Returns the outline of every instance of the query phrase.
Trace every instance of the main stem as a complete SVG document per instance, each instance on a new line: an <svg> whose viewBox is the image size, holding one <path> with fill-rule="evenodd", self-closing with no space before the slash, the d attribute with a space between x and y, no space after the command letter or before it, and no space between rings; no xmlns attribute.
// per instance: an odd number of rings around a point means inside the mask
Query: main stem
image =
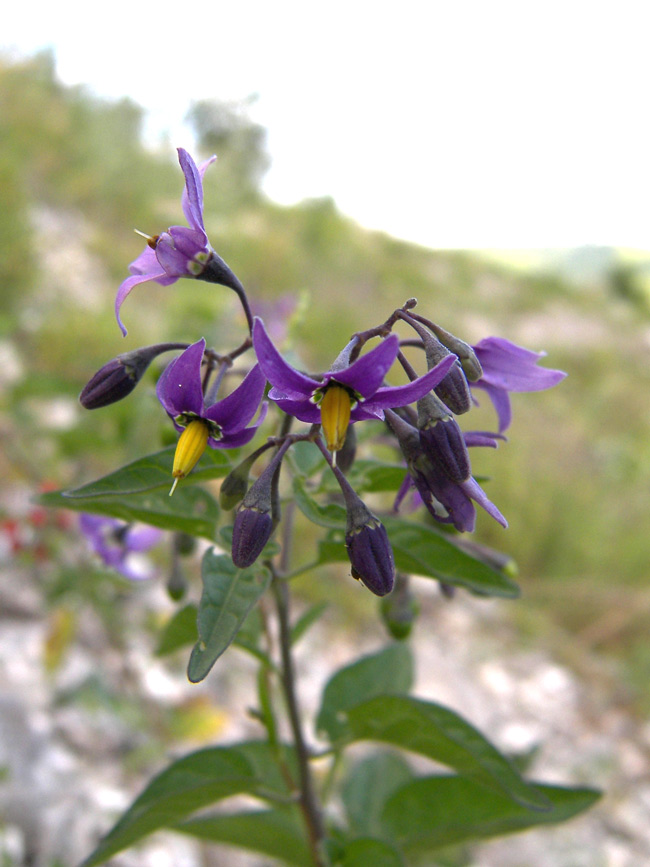
<svg viewBox="0 0 650 867"><path fill-rule="evenodd" d="M295 689L295 673L291 650L291 635L289 613L289 591L285 579L274 576L273 587L279 619L279 634L282 662L282 680L297 757L300 782L300 791L299 802L308 832L314 867L328 867L323 850L323 842L325 838L325 830L309 764L309 751L304 738Z"/></svg>

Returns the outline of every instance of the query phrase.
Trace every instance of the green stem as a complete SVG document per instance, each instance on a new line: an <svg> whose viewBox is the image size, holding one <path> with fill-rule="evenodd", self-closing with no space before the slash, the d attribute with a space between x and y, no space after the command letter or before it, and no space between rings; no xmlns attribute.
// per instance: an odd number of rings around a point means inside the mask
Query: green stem
<svg viewBox="0 0 650 867"><path fill-rule="evenodd" d="M300 784L299 802L303 815L309 838L314 867L327 867L327 861L323 849L325 831L320 806L317 799L309 762L310 757L303 733L295 688L295 673L291 650L291 635L289 611L289 593L286 581L274 574L272 585L277 607L279 627L279 638L282 661L282 681L287 707L290 725L293 736L297 759Z"/></svg>

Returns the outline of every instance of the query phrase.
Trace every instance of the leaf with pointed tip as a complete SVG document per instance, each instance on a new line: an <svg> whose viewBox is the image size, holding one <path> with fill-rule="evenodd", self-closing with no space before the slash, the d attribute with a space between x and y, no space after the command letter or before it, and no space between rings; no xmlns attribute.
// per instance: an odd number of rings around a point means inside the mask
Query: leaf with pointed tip
<svg viewBox="0 0 650 867"><path fill-rule="evenodd" d="M232 642L253 607L266 590L270 581L270 573L265 567L257 565L243 570L236 567L229 556L216 553L215 549L207 549L202 562L202 573L203 589L198 612L198 625L199 639L192 652L188 666L188 679L194 683L204 679L216 661Z"/></svg>
<svg viewBox="0 0 650 867"><path fill-rule="evenodd" d="M192 813L219 800L244 792L254 793L257 783L253 769L243 752L235 748L210 748L193 753L175 762L153 779L111 830L83 863L82 867L94 867L156 830L174 825Z"/></svg>
<svg viewBox="0 0 650 867"><path fill-rule="evenodd" d="M386 693L408 692L413 682L413 660L408 646L403 643L396 643L387 646L377 653L363 657L336 672L330 679L324 688L320 710L316 722L317 731L328 737L332 743L350 733L345 721L347 711L361 702Z"/></svg>
<svg viewBox="0 0 650 867"><path fill-rule="evenodd" d="M598 800L600 793L590 788L569 788L535 783L535 788L551 807L544 811L532 811L477 781L459 776L433 776L416 780L396 790L387 801L383 810L382 823L386 835L402 848L410 852L430 852L450 845L492 837L565 821L589 808Z"/></svg>
<svg viewBox="0 0 650 867"><path fill-rule="evenodd" d="M510 762L477 730L452 710L435 703L403 695L380 695L347 708L336 717L342 736L350 740L376 740L426 756L507 795L518 803L532 810L545 810L550 808L550 803L536 788L525 781Z"/></svg>

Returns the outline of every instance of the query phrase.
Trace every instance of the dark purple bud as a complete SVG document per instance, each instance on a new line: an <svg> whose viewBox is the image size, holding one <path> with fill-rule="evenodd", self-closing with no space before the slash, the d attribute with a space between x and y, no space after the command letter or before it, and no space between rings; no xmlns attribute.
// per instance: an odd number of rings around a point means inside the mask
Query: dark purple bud
<svg viewBox="0 0 650 867"><path fill-rule="evenodd" d="M109 405L126 397L137 385L153 359L162 353L174 349L187 348L187 344L160 344L141 348L128 353L121 354L106 364L91 378L82 391L79 398L82 405L87 409L94 409Z"/></svg>
<svg viewBox="0 0 650 867"><path fill-rule="evenodd" d="M280 511L278 493L278 485L282 459L291 443L288 439L278 450L269 464L244 497L235 515L232 544L232 559L237 568L246 568L256 561L272 534L275 527L280 519Z"/></svg>
<svg viewBox="0 0 650 867"><path fill-rule="evenodd" d="M425 453L430 460L440 467L451 480L458 483L465 481L471 476L471 467L467 447L460 427L444 405L435 395L427 395L418 402L418 427L420 431L420 442Z"/></svg>
<svg viewBox="0 0 650 867"><path fill-rule="evenodd" d="M346 546L352 569L352 576L359 580L372 592L378 596L384 596L392 591L395 575L395 567L393 554L386 530L379 520L366 509L367 514L363 523L359 525L359 514L351 522L348 514L348 527L346 533Z"/></svg>
<svg viewBox="0 0 650 867"><path fill-rule="evenodd" d="M379 596L384 596L391 592L395 577L395 566L392 550L385 527L360 499L338 466L332 464L332 469L341 488L347 511L347 520L345 542L352 569L352 576L361 581L370 591Z"/></svg>
<svg viewBox="0 0 650 867"><path fill-rule="evenodd" d="M472 404L469 386L461 362L457 359L454 365L441 382L434 389L436 394L453 413L460 415L470 410ZM432 369L444 358L450 354L450 350L431 332L421 326L417 330L422 340L426 357L428 369Z"/></svg>
<svg viewBox="0 0 650 867"><path fill-rule="evenodd" d="M442 343L447 348L459 358L464 372L467 378L471 382L476 382L482 377L482 368L474 349L464 341L444 329L435 323L431 323L434 332L436 336Z"/></svg>
<svg viewBox="0 0 650 867"><path fill-rule="evenodd" d="M392 637L398 640L405 640L410 635L414 622L418 615L420 606L417 599L410 589L410 576L397 571L393 593L382 599L380 609L382 619Z"/></svg>
<svg viewBox="0 0 650 867"><path fill-rule="evenodd" d="M234 273L222 258L212 251L210 256L199 276L202 281L223 285L236 291L243 291L243 287L241 283Z"/></svg>
<svg viewBox="0 0 650 867"><path fill-rule="evenodd" d="M235 517L232 544L232 555L233 563L239 568L246 568L252 565L257 559L270 538L274 528L274 524L270 510L262 511L255 507L247 507L242 503Z"/></svg>

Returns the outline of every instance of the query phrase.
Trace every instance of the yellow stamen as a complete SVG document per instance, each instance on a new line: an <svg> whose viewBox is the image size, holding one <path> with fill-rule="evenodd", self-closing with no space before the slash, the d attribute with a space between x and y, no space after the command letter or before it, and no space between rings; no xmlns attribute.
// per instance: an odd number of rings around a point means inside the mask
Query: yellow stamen
<svg viewBox="0 0 650 867"><path fill-rule="evenodd" d="M205 422L199 419L195 419L190 422L182 433L178 441L175 453L172 473L175 480L170 493L172 495L179 480L185 478L192 470L205 450L209 436L208 427Z"/></svg>
<svg viewBox="0 0 650 867"><path fill-rule="evenodd" d="M351 400L348 391L344 388L336 384L332 384L327 387L320 403L321 421L328 449L332 452L340 450L343 446L350 420L351 410Z"/></svg>

